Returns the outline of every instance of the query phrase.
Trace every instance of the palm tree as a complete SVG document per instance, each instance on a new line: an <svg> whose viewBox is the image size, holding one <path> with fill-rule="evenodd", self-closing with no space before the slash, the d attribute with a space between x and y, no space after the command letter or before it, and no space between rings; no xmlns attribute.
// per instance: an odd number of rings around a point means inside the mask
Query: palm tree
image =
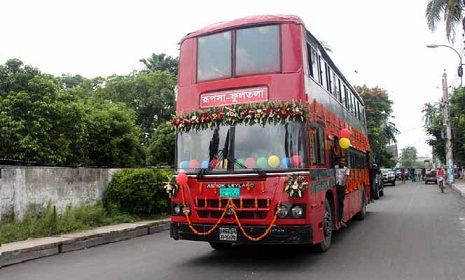
<svg viewBox="0 0 465 280"><path fill-rule="evenodd" d="M436 28L442 17L446 28L446 36L449 42L453 43L455 38L456 32L456 25L462 21L462 11L465 6L463 0L429 0L426 9L426 16L427 24L429 29L434 32Z"/></svg>

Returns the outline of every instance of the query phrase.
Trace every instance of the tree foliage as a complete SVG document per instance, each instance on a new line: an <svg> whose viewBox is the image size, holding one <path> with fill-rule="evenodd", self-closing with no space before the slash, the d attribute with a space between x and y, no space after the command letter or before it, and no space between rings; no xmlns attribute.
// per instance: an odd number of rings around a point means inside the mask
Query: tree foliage
<svg viewBox="0 0 465 280"><path fill-rule="evenodd" d="M381 166L391 167L395 166L397 159L394 159L392 154L387 147L392 142L397 143L395 136L399 133L394 123L393 123L388 120L392 117L392 106L393 102L389 99L387 91L379 87L369 88L365 85L363 86L356 86L355 88L362 97L365 103L365 112L367 121L368 137L370 142L371 152L374 162Z"/></svg>
<svg viewBox="0 0 465 280"><path fill-rule="evenodd" d="M402 167L405 168L413 168L418 167L416 163L417 163L418 156L417 155L417 151L415 147L411 146L404 148L401 151L400 162Z"/></svg>
<svg viewBox="0 0 465 280"><path fill-rule="evenodd" d="M37 69L24 65L19 59L12 59L0 68L0 129L0 158L12 160L32 162L38 164L65 166L66 165L130 166L140 164L145 157L141 147L140 128L136 125L134 113L121 104L91 100L92 92L99 85L97 80L93 81L77 76L73 77L69 76L58 78L41 73Z"/></svg>
<svg viewBox="0 0 465 280"><path fill-rule="evenodd" d="M152 166L157 165L159 166L164 165L174 165L175 145L175 133L172 124L168 122L164 124L161 124L153 135L149 148L149 153L147 161L147 164Z"/></svg>
<svg viewBox="0 0 465 280"><path fill-rule="evenodd" d="M446 130L443 112L444 104L442 101L435 103L426 103L423 108L423 117L425 124L426 133L429 137L427 142L432 148L434 156L439 159L441 163L445 164L446 160ZM465 101L462 88L456 88L453 95L449 98L449 113L451 121L452 140L452 145L454 164L461 166L465 165Z"/></svg>
<svg viewBox="0 0 465 280"><path fill-rule="evenodd" d="M427 23L429 29L434 32L436 29L438 24L443 20L445 27L446 38L447 38L449 42L453 42L456 34L456 28L457 24L460 24L463 18L462 12L465 7L464 0L429 0L427 5L425 14Z"/></svg>
<svg viewBox="0 0 465 280"><path fill-rule="evenodd" d="M141 61L145 66L146 67L145 71L149 72L162 71L167 71L173 75L175 77L177 77L178 73L178 69L179 59L177 58L173 58L170 56L165 56L167 55L163 53L161 54L154 54L154 53L148 58L144 59L140 59L140 63Z"/></svg>
<svg viewBox="0 0 465 280"><path fill-rule="evenodd" d="M144 72L129 76L113 76L108 78L104 87L100 87L97 91L98 97L112 102L123 102L132 110L137 114L136 122L141 128L143 144L148 146L149 140L159 125L169 120L175 112L175 95L174 90L176 83L175 79L169 72L154 71L156 72Z"/></svg>

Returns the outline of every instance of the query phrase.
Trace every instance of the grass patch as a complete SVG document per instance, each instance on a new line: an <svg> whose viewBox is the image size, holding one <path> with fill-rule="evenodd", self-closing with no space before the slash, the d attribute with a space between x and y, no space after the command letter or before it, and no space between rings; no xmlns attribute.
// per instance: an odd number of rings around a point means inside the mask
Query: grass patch
<svg viewBox="0 0 465 280"><path fill-rule="evenodd" d="M0 223L0 244L24 240L31 238L45 237L79 231L88 230L97 227L114 224L138 221L144 219L114 211L111 214L105 211L101 202L95 205L87 206L69 207L62 213L58 214L50 204L38 214L30 212L25 215L21 221L13 219L3 219ZM167 216L162 215L150 217L143 217L146 219L159 219Z"/></svg>

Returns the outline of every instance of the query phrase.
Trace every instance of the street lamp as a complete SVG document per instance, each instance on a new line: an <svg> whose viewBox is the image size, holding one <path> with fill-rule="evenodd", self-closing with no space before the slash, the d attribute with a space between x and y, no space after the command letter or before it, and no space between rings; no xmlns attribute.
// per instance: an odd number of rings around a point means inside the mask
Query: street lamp
<svg viewBox="0 0 465 280"><path fill-rule="evenodd" d="M453 184L454 180L454 171L453 158L451 136L451 122L449 110L449 102L447 82L447 76L444 71L442 80L443 94L443 103L444 101L443 111L444 121L446 125L446 162L448 182ZM458 51L451 47L447 45L427 45L428 48L446 47L454 51L458 55L460 63L458 67L457 73L460 78L460 87L462 91L463 96L463 80L462 76L463 76L462 58Z"/></svg>
<svg viewBox="0 0 465 280"><path fill-rule="evenodd" d="M460 85L462 89L463 81L463 77L462 79L463 73L463 68L462 57L459 52L450 46L446 45L441 45L431 44L426 46L428 48L433 48L444 47L448 48L452 50L458 55L460 64L459 64L457 72L459 77L460 77Z"/></svg>

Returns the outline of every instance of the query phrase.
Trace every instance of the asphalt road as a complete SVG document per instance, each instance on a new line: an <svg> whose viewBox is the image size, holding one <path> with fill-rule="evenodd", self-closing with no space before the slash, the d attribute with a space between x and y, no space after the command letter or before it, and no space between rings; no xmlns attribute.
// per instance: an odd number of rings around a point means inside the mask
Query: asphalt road
<svg viewBox="0 0 465 280"><path fill-rule="evenodd" d="M364 221L349 221L349 227L335 234L331 249L324 254L310 253L304 248L284 246L239 246L228 252L214 252L207 243L171 240L167 231L130 240L35 260L24 263L2 268L0 272L0 280L111 279L151 280L166 279L317 279L371 280L380 279L444 280L465 279L465 199L455 192L449 189L443 195L434 184L415 183L407 182L404 186L399 181L395 187L386 187L384 196L368 207L368 215Z"/></svg>

